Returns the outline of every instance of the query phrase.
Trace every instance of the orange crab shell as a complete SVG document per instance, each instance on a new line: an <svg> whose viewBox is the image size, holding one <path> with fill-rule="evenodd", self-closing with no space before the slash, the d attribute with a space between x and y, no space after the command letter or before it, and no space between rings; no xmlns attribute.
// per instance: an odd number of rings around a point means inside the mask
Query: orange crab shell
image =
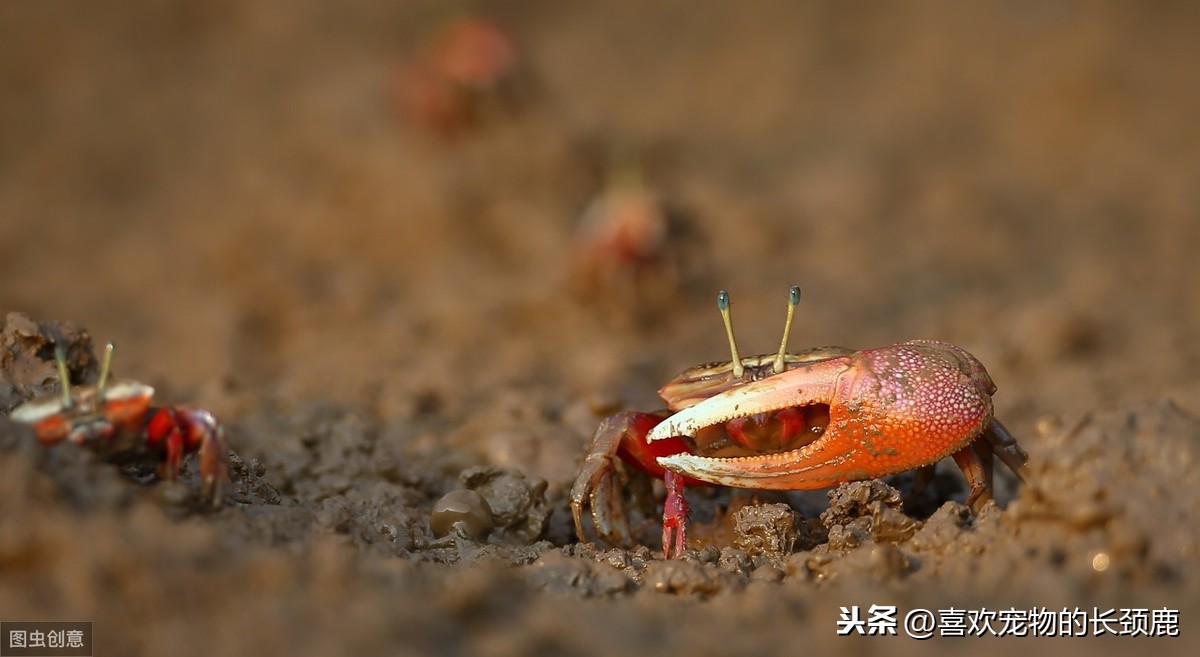
<svg viewBox="0 0 1200 657"><path fill-rule="evenodd" d="M155 390L150 386L130 381L112 383L101 393L95 386L85 386L72 389L73 396L69 407L58 397L30 401L13 410L10 417L15 421L31 425L39 441L50 445L64 440L79 443L98 433L105 435L120 435L138 431L148 410Z"/></svg>

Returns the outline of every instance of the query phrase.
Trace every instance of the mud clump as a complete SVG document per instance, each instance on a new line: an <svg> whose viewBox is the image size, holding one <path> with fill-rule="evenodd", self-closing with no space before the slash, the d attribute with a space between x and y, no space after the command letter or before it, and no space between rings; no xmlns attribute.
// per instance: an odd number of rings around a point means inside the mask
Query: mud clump
<svg viewBox="0 0 1200 657"><path fill-rule="evenodd" d="M231 450L230 454L230 477L229 486L231 490L227 490L227 499L241 504L276 505L281 503L282 497L278 491L265 480L266 466L257 459L246 459Z"/></svg>
<svg viewBox="0 0 1200 657"><path fill-rule="evenodd" d="M568 594L581 597L602 597L626 593L635 589L634 578L624 569L606 561L598 561L570 557L559 551L551 551L542 555L529 567L528 579L534 587L562 594Z"/></svg>
<svg viewBox="0 0 1200 657"><path fill-rule="evenodd" d="M872 582L879 582L897 579L911 572L918 562L902 549L892 544L875 544L842 553L836 553L822 550L806 555L796 555L801 558L787 569L793 574L800 574L817 582L832 583L842 579L865 579Z"/></svg>
<svg viewBox="0 0 1200 657"><path fill-rule="evenodd" d="M647 565L643 573L643 587L654 592L692 596L707 598L719 593L739 591L745 587L747 579L721 568L716 563L703 563L698 560L682 559L655 561Z"/></svg>
<svg viewBox="0 0 1200 657"><path fill-rule="evenodd" d="M744 576L748 576L754 570L755 566L750 556L747 552L741 549L732 547L726 547L721 550L717 563L719 567L726 571Z"/></svg>
<svg viewBox="0 0 1200 657"><path fill-rule="evenodd" d="M64 349L68 373L72 384L91 383L98 375L98 364L93 353L91 336L86 330L74 323L53 321L47 322L36 322L23 313L11 312L0 323L0 412L7 413L22 403L34 398L58 393L60 389L59 377L54 358L55 347Z"/></svg>
<svg viewBox="0 0 1200 657"><path fill-rule="evenodd" d="M545 533L551 511L545 497L547 484L544 480L528 477L519 470L482 466L468 469L461 474L460 479L466 488L479 494L490 508L495 527L494 538L526 544L539 540Z"/></svg>
<svg viewBox="0 0 1200 657"><path fill-rule="evenodd" d="M783 559L792 553L797 540L796 515L790 506L781 503L746 506L739 509L734 513L732 520L734 529L734 545L757 563Z"/></svg>
<svg viewBox="0 0 1200 657"><path fill-rule="evenodd" d="M819 518L828 531L830 549L847 550L868 542L885 543L901 543L907 541L920 527L922 523L904 515L901 495L896 489L878 480L845 483L829 492L830 508L823 512Z"/></svg>
<svg viewBox="0 0 1200 657"><path fill-rule="evenodd" d="M966 506L953 502L947 502L934 513L913 536L908 546L916 552L942 553L951 549L958 538L973 525L974 520L970 511Z"/></svg>

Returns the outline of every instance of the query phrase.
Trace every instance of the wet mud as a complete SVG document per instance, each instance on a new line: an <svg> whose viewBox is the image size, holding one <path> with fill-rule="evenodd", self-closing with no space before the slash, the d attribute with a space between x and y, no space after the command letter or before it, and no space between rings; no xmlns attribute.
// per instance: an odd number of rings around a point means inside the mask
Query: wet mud
<svg viewBox="0 0 1200 657"><path fill-rule="evenodd" d="M1185 4L1153 9L1123 4L779 6L754 15L723 6L612 4L585 9L524 2L482 7L510 38L517 57L497 86L452 77L439 27L454 19L429 2L390 8L364 2L294 7L136 1L110 13L21 2L0 11L0 313L0 620L92 620L99 654L759 654L1043 650L1079 654L1184 653L1200 610L1200 305L1195 303L1200 206L1195 177L1197 12ZM718 288L729 289L744 354L777 349L789 284L803 287L791 344L869 347L917 337L951 340L980 357L997 383L996 412L1031 455L1025 483L998 468L994 502L972 515L962 474L948 459L922 489L911 474L791 494L690 487L689 550L673 561L661 557L662 487L630 470L624 488L634 540L616 547L576 539L567 497L593 430L611 412L660 408L654 392L678 372L728 353L714 302ZM98 380L100 344L115 341L114 375L154 385L156 404L194 404L220 416L232 446L223 506L201 506L194 455L176 481L160 481L152 468L109 464L76 445L45 446L7 415L26 400L60 393L53 348L62 346L73 386ZM837 636L841 606L911 609L1177 608L1182 637L931 640ZM654 195L631 220L647 233L580 231L579 219L632 168ZM413 61L438 74L409 90ZM450 90L415 111L400 99Z"/></svg>

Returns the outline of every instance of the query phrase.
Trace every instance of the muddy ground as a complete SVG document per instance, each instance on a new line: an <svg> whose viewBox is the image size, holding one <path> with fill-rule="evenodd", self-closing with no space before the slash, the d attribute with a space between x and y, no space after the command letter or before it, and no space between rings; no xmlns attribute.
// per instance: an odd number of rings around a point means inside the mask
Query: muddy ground
<svg viewBox="0 0 1200 657"><path fill-rule="evenodd" d="M46 450L22 427L0 418L0 620L93 620L98 654L762 654L1046 650L1095 653L1185 652L1200 612L1200 310L1195 246L1200 243L1200 12L1193 4L1056 2L772 4L750 10L727 3L494 3L477 8L510 31L519 59L500 89L471 94L462 119L399 109L407 73L454 14L440 3L144 1L119 4L6 2L0 10L0 306L0 412L57 387L51 342L67 345L76 383L95 380L98 344L117 342L116 374L155 385L160 403L193 403L223 418L235 454L225 506L214 513L196 509L194 463L173 485L134 476L69 446ZM776 347L789 284L804 288L792 345L874 346L916 336L954 341L981 358L998 384L996 411L1031 454L1029 483L998 480L998 505L973 518L961 507L966 491L952 462L911 506L899 506L912 477L785 497L692 490L695 551L679 562L660 559L653 507L634 513L643 547L625 552L575 542L565 498L598 416L619 407L656 409L655 389L684 367L725 357L726 345L713 303L717 288L730 290L743 351L768 352ZM1178 608L1181 638L911 640L836 636L840 605L916 608ZM672 216L670 236L646 268L618 266L581 294L577 221L615 161L635 161ZM469 531L435 537L430 514L443 494L466 487L490 503L493 531L468 511Z"/></svg>

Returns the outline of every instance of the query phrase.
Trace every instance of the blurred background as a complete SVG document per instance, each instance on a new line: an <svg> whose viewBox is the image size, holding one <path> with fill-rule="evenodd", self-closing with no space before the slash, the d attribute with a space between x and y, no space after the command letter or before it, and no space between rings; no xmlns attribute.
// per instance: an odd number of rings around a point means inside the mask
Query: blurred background
<svg viewBox="0 0 1200 657"><path fill-rule="evenodd" d="M42 319L70 319L119 344L118 373L148 380L228 414L240 411L238 392L270 390L287 398L373 399L385 414L403 413L417 388L483 405L502 387L551 386L577 393L616 388L627 401L654 404L653 388L687 365L720 358L726 349L712 301L718 288L730 290L744 353L775 349L789 284L805 290L792 345L872 346L915 336L954 340L979 355L1002 387L997 404L1021 423L1047 411L1074 410L1169 394L1200 409L1196 246L1199 242L1197 11L1194 5L1071 2L765 3L750 10L720 2L608 3L585 8L537 3L133 1L115 7L70 2L6 3L0 13L0 305ZM644 195L624 238L597 229L621 212L584 210L627 189Z"/></svg>

